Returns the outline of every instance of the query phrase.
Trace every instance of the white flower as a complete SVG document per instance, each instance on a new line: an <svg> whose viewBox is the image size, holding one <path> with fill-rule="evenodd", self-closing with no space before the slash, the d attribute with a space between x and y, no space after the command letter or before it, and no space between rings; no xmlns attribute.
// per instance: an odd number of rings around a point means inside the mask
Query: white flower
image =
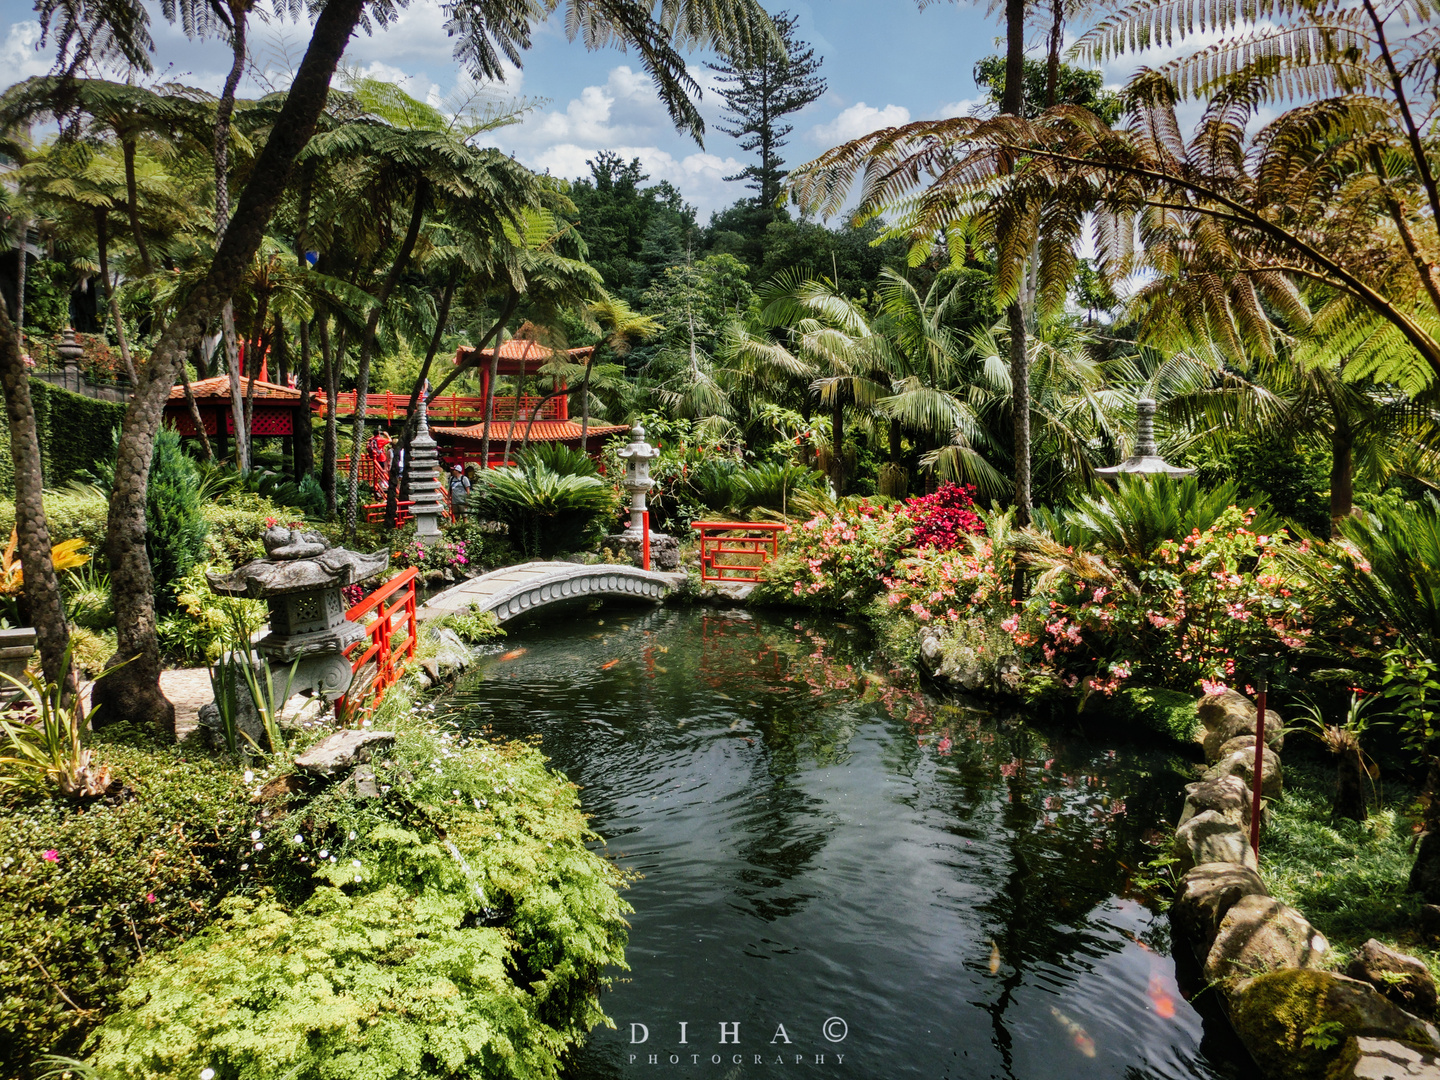
<svg viewBox="0 0 1440 1080"><path fill-rule="evenodd" d="M325 859L329 857L329 851L326 849L322 849L318 854L319 859Z"/></svg>
<svg viewBox="0 0 1440 1080"><path fill-rule="evenodd" d="M358 860L352 860L352 866L359 868L363 864Z"/></svg>
<svg viewBox="0 0 1440 1080"><path fill-rule="evenodd" d="M459 789L452 789L452 795L459 797L460 793Z"/></svg>
<svg viewBox="0 0 1440 1080"><path fill-rule="evenodd" d="M262 835L260 830L252 830L251 837L252 841L258 841Z"/></svg>
<svg viewBox="0 0 1440 1080"><path fill-rule="evenodd" d="M256 842L254 845L254 850L258 852L264 849L264 845L263 842Z"/></svg>
<svg viewBox="0 0 1440 1080"><path fill-rule="evenodd" d="M253 782L255 773L251 770L246 770L243 775L243 782L248 785L249 783ZM209 1072L212 1070L207 1070L205 1071Z"/></svg>
<svg viewBox="0 0 1440 1080"><path fill-rule="evenodd" d="M246 871L250 868L248 863L242 863L240 867L241 871Z"/></svg>
<svg viewBox="0 0 1440 1080"><path fill-rule="evenodd" d="M304 842L301 834L297 833L293 838L293 843L297 844L301 844Z"/></svg>
<svg viewBox="0 0 1440 1080"><path fill-rule="evenodd" d="M354 840L357 838L357 833L353 830L349 832L349 839Z"/></svg>
<svg viewBox="0 0 1440 1080"><path fill-rule="evenodd" d="M200 1080L213 1080L216 1071L212 1068L207 1067L201 1070L199 1074Z"/></svg>

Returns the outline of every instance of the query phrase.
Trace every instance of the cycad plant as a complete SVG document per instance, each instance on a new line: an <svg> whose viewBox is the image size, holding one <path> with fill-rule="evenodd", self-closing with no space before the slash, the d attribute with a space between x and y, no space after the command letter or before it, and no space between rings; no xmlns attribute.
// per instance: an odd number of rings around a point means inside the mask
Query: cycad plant
<svg viewBox="0 0 1440 1080"><path fill-rule="evenodd" d="M619 503L613 488L595 476L561 475L537 462L524 466L485 470L472 500L478 512L507 524L511 540L528 555L546 558L562 552L587 550L597 545L618 512Z"/></svg>

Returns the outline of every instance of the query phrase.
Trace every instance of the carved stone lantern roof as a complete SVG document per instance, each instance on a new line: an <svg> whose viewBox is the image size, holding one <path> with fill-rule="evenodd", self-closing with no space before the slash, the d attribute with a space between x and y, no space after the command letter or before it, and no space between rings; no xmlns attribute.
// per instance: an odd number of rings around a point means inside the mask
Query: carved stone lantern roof
<svg viewBox="0 0 1440 1080"><path fill-rule="evenodd" d="M389 565L389 551L365 554L328 546L324 537L316 532L272 526L263 539L268 556L245 564L229 574L206 574L211 589L218 594L259 598L343 587L368 581L383 572Z"/></svg>

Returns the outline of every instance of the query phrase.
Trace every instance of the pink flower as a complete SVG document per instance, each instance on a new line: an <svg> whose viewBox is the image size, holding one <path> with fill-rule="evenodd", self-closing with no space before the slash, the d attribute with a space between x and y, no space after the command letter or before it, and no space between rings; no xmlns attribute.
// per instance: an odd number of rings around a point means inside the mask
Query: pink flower
<svg viewBox="0 0 1440 1080"><path fill-rule="evenodd" d="M146 902L152 904L156 902L156 895L152 892L146 894Z"/></svg>
<svg viewBox="0 0 1440 1080"><path fill-rule="evenodd" d="M59 856L57 850L53 849L48 849L42 852L42 857L45 861L54 863L58 861Z"/></svg>

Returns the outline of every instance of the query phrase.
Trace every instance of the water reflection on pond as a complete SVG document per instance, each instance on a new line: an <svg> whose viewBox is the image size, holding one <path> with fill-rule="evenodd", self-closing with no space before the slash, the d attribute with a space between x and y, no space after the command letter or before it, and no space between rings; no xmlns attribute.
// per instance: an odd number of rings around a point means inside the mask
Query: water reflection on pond
<svg viewBox="0 0 1440 1080"><path fill-rule="evenodd" d="M583 804L618 864L635 873L629 964L603 1002L617 1029L598 1028L567 1070L570 1077L835 1075L862 1078L1218 1077L1240 1075L1229 1046L1214 1045L1176 986L1165 920L1126 896L1130 869L1154 853L1144 839L1181 805L1182 765L1159 749L1104 745L941 703L875 655L862 630L839 623L723 612L609 609L517 630L452 701L459 722L513 737L538 735L555 765L582 787Z"/></svg>

